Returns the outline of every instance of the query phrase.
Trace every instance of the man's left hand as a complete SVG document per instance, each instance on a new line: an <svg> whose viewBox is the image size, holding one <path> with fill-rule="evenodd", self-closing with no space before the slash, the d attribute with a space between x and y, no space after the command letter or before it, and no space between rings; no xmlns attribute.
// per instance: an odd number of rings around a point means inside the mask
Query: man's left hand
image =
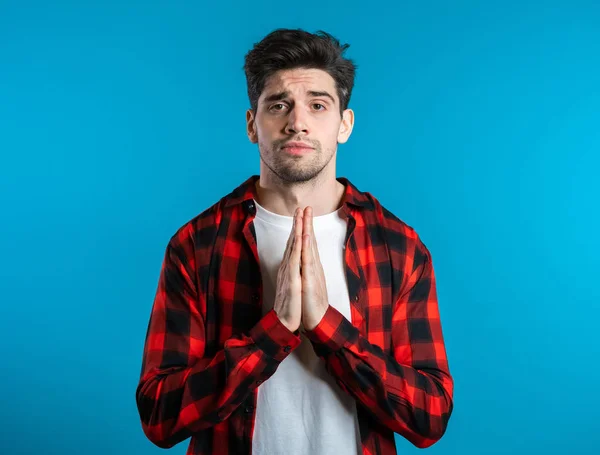
<svg viewBox="0 0 600 455"><path fill-rule="evenodd" d="M304 209L303 218L303 230L301 264L302 296L302 324L305 330L313 330L321 320L325 314L329 306L324 271L320 260L315 236L313 226L313 214L312 207L308 206Z"/></svg>

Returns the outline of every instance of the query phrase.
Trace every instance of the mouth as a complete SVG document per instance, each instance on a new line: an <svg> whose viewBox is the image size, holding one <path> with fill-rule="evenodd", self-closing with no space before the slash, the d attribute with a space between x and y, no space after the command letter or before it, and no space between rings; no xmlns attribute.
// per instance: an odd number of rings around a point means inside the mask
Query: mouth
<svg viewBox="0 0 600 455"><path fill-rule="evenodd" d="M313 151L313 149L308 147L284 147L283 150L286 153L293 155L304 155L309 153Z"/></svg>
<svg viewBox="0 0 600 455"><path fill-rule="evenodd" d="M303 143L292 142L282 146L282 150L286 153L294 155L302 155L307 154L313 151L313 148Z"/></svg>

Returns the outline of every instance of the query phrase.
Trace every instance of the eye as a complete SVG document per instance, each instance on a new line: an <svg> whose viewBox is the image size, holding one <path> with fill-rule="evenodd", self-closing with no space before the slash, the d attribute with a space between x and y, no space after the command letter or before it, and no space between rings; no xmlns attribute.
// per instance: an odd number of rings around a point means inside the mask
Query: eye
<svg viewBox="0 0 600 455"><path fill-rule="evenodd" d="M285 104L281 103L279 103L272 105L269 109L269 110L274 111L280 111L284 109L285 108Z"/></svg>
<svg viewBox="0 0 600 455"><path fill-rule="evenodd" d="M325 106L319 103L314 103L313 106L314 108L315 106L317 111L325 110Z"/></svg>

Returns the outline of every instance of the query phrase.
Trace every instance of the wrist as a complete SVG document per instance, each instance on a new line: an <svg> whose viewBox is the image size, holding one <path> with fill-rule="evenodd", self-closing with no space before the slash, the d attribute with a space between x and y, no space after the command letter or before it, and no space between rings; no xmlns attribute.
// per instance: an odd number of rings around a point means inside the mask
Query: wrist
<svg viewBox="0 0 600 455"><path fill-rule="evenodd" d="M318 314L314 315L303 320L303 325L306 331L311 331L315 329L319 324L322 320L326 313L329 306L328 303L326 306L322 307Z"/></svg>

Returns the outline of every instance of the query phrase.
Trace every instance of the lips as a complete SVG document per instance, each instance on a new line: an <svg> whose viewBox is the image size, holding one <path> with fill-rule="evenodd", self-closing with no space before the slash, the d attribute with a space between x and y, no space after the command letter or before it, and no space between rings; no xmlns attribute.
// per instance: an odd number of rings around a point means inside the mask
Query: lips
<svg viewBox="0 0 600 455"><path fill-rule="evenodd" d="M285 153L292 155L303 155L311 153L313 149L309 147L301 147L287 146L282 149Z"/></svg>
<svg viewBox="0 0 600 455"><path fill-rule="evenodd" d="M309 145L302 142L287 142L283 147L284 148L302 149L301 148L311 149L314 148Z"/></svg>
<svg viewBox="0 0 600 455"><path fill-rule="evenodd" d="M291 141L284 144L282 148L282 151L290 155L304 155L312 152L315 149L308 144L301 141Z"/></svg>

